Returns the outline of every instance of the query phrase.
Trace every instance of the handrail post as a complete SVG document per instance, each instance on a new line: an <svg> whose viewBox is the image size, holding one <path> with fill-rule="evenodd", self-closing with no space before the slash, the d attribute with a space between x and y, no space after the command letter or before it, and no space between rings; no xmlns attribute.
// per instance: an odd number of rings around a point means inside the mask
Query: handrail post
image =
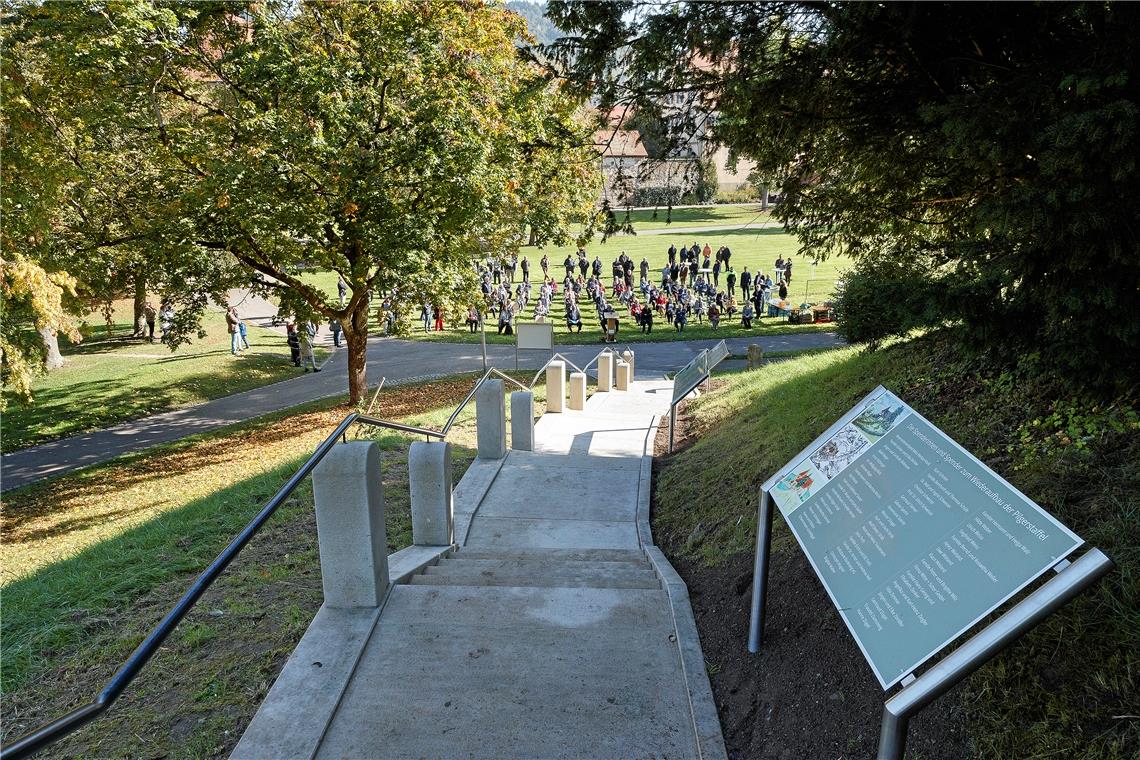
<svg viewBox="0 0 1140 760"><path fill-rule="evenodd" d="M325 604L331 608L378 607L387 589L389 578L383 491L379 447L375 441L358 441L337 446L313 470L313 493Z"/></svg>

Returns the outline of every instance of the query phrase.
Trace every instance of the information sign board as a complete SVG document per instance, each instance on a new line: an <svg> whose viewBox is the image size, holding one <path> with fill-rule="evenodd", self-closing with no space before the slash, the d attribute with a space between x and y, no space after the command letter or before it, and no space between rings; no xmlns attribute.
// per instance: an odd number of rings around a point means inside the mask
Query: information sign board
<svg viewBox="0 0 1140 760"><path fill-rule="evenodd" d="M724 340L722 340L709 351L708 360L709 370L713 369L722 361L731 354Z"/></svg>
<svg viewBox="0 0 1140 760"><path fill-rule="evenodd" d="M692 361L676 373L673 380L673 390L672 403L675 404L687 395L702 382L709 372L708 351L702 350Z"/></svg>
<svg viewBox="0 0 1140 760"><path fill-rule="evenodd" d="M554 328L553 323L520 322L516 323L516 348L522 350L548 350L553 351L553 334Z"/></svg>
<svg viewBox="0 0 1140 760"><path fill-rule="evenodd" d="M1081 539L890 392L881 387L765 485L885 690L891 687L1083 543Z"/></svg>

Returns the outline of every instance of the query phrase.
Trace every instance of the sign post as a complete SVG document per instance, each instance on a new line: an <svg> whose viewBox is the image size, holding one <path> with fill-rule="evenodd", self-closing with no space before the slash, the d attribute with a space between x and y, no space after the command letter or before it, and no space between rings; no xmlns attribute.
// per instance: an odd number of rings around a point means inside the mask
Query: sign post
<svg viewBox="0 0 1140 760"><path fill-rule="evenodd" d="M756 653L762 641L773 503L780 511L884 690L902 682L906 687L886 704L879 758L901 758L908 718L1112 568L1109 559L1095 549L1070 566L1066 558L1084 541L887 390L880 386L763 485L760 498L748 649ZM1051 568L1056 576L915 681L917 669Z"/></svg>

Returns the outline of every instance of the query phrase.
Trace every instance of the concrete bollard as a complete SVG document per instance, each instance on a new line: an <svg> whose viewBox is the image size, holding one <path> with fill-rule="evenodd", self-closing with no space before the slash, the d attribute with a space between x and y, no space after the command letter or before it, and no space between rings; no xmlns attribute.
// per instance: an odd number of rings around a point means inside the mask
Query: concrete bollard
<svg viewBox="0 0 1140 760"><path fill-rule="evenodd" d="M574 372L570 374L569 385L569 402L568 407L572 410L584 410L586 398L586 385L587 379L585 374L581 372Z"/></svg>
<svg viewBox="0 0 1140 760"><path fill-rule="evenodd" d="M635 357L633 351L627 350L622 353L622 358L630 367L630 379L631 383L635 377Z"/></svg>
<svg viewBox="0 0 1140 760"><path fill-rule="evenodd" d="M416 442L411 443L408 456L408 465L413 544L427 546L446 546L452 544L453 508L452 455L450 442Z"/></svg>
<svg viewBox="0 0 1140 760"><path fill-rule="evenodd" d="M534 451L534 406L533 393L529 391L516 391L511 394L511 448L515 450L528 451Z"/></svg>
<svg viewBox="0 0 1140 760"><path fill-rule="evenodd" d="M506 428L505 405L503 381L499 379L488 379L478 390L476 394L477 454L479 459L500 459L506 456Z"/></svg>
<svg viewBox="0 0 1140 760"><path fill-rule="evenodd" d="M546 411L558 413L563 411L565 401L566 391L565 362L559 361L552 361L547 365L546 374Z"/></svg>
<svg viewBox="0 0 1140 760"><path fill-rule="evenodd" d="M619 361L617 365L617 375L616 388L620 391L628 391L629 389L631 374L631 367L626 361Z"/></svg>
<svg viewBox="0 0 1140 760"><path fill-rule="evenodd" d="M763 363L763 354L762 347L756 344L748 345L747 354L747 365L748 369L757 369L761 367Z"/></svg>
<svg viewBox="0 0 1140 760"><path fill-rule="evenodd" d="M597 390L600 392L607 392L611 390L613 382L613 367L614 355L609 352L603 352L598 358L598 375Z"/></svg>
<svg viewBox="0 0 1140 760"><path fill-rule="evenodd" d="M318 540L325 604L332 608L377 607L382 600L389 583L382 477L378 443L369 441L355 441L334 446L312 472L313 491L318 533Z"/></svg>

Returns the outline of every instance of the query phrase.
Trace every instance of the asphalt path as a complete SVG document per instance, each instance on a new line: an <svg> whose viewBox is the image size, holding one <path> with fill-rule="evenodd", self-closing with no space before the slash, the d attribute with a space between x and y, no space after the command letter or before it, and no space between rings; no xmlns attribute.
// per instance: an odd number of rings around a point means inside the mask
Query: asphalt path
<svg viewBox="0 0 1140 760"><path fill-rule="evenodd" d="M113 458L255 418L313 400L347 393L347 360L345 351L336 351L319 373L300 374L295 378L200 404L157 414L3 455L0 459L0 488L5 491L108 461ZM484 369L481 345L409 341L374 337L368 348L368 380L371 388L383 377L387 386ZM647 379L680 369L702 350L715 345L715 339L636 344L635 348L637 377ZM766 352L808 350L843 345L834 333L812 332L756 338L738 338L726 340L732 354L745 354L749 344L760 343ZM579 367L586 365L603 348L600 344L555 346L557 351ZM516 353L512 345L487 345L487 362L501 369L514 369ZM519 367L537 369L547 361L549 354L531 351L519 355Z"/></svg>

